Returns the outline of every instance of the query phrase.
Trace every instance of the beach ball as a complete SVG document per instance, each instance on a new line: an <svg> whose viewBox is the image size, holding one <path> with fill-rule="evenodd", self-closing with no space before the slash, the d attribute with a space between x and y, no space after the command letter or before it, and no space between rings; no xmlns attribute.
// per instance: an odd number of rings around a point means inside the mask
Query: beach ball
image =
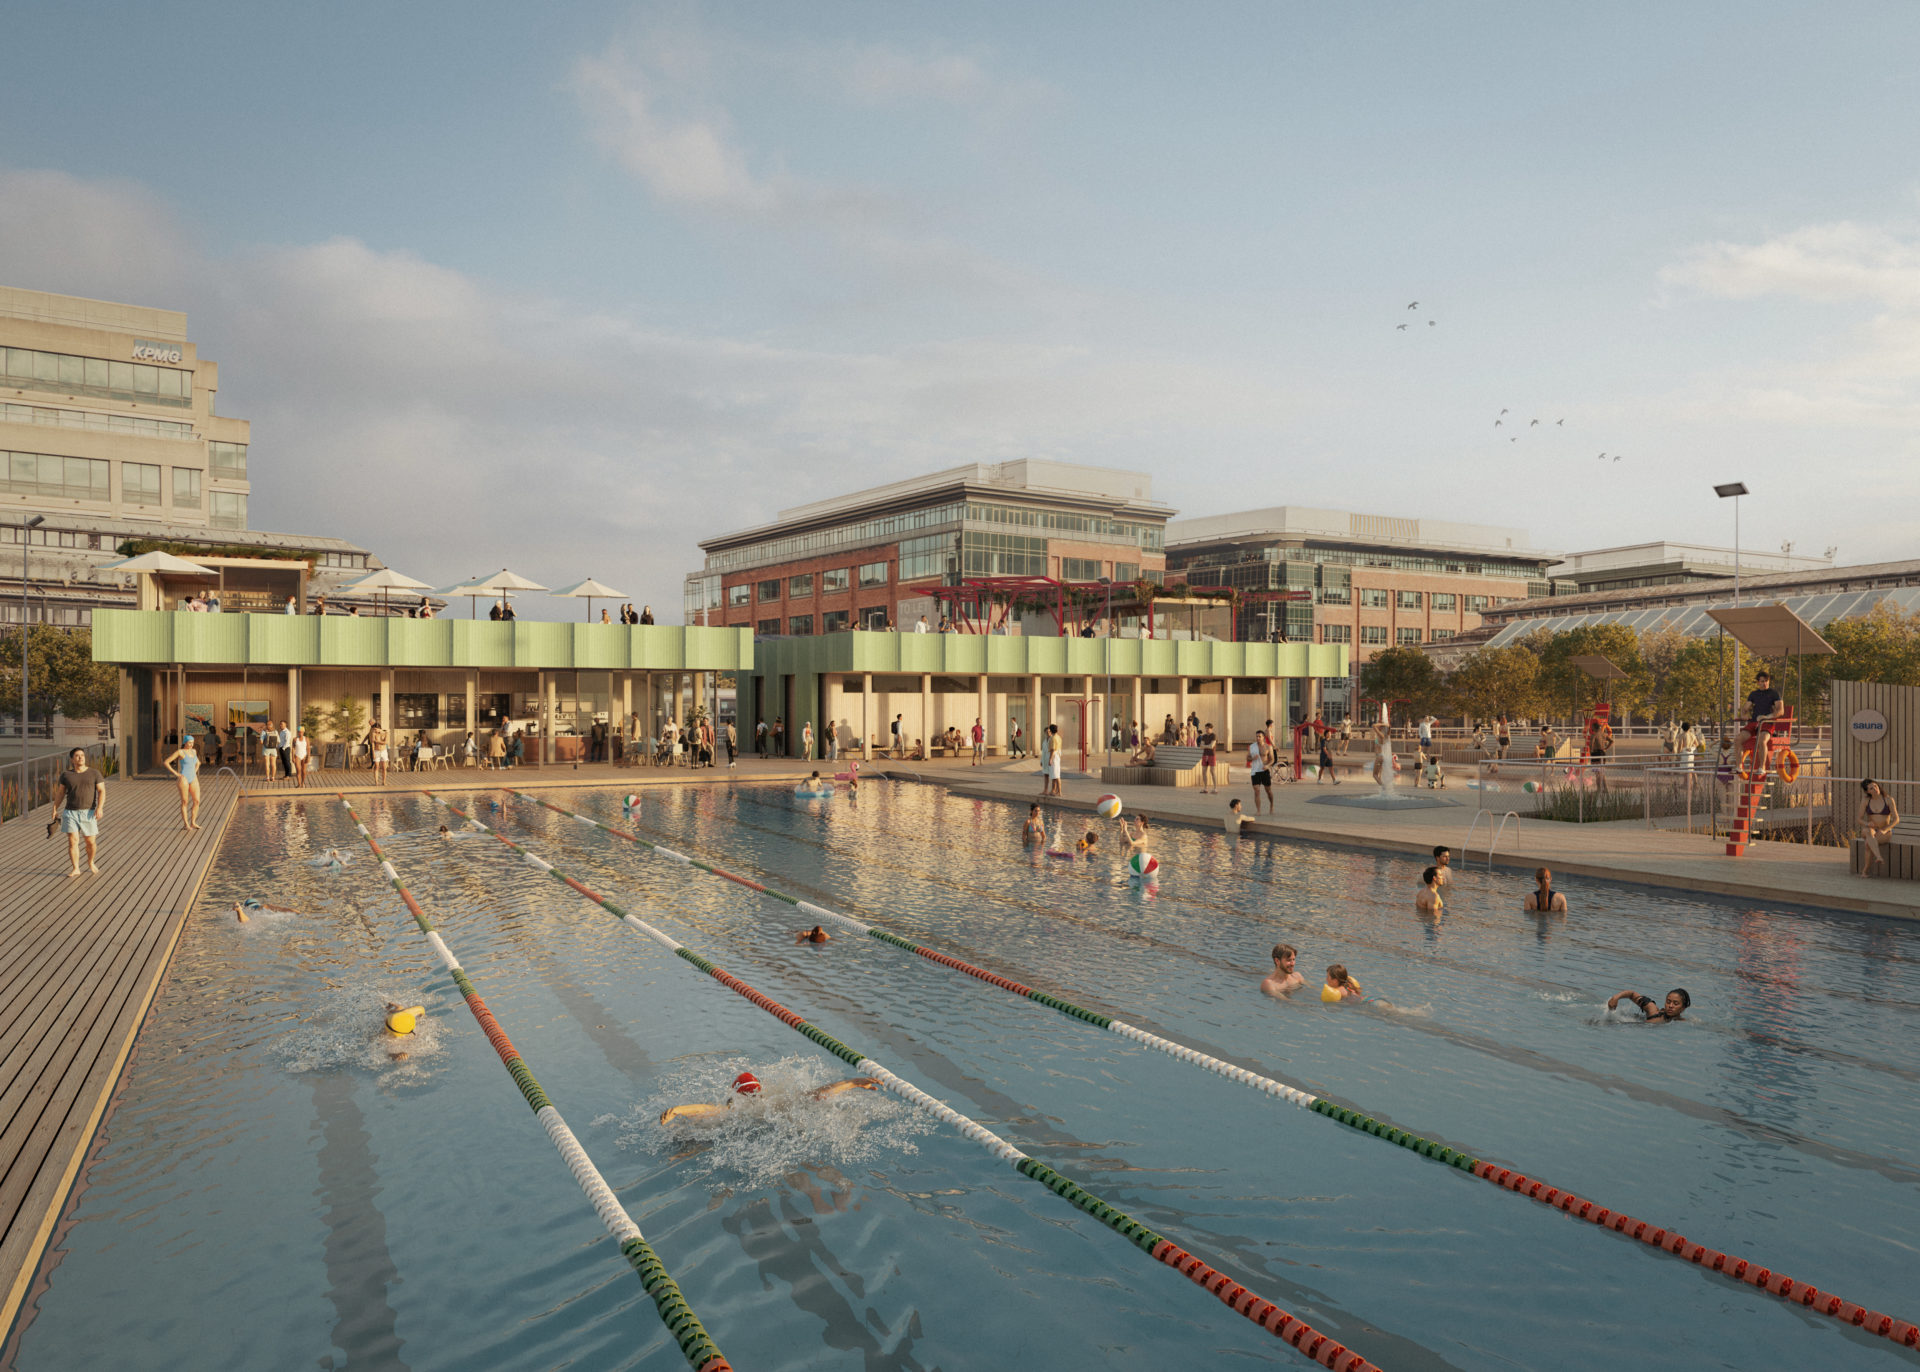
<svg viewBox="0 0 1920 1372"><path fill-rule="evenodd" d="M1320 770L1318 766L1313 764L1307 764L1303 770L1303 775L1307 777L1317 777Z"/></svg>
<svg viewBox="0 0 1920 1372"><path fill-rule="evenodd" d="M406 1009L389 1013L386 1018L387 1028L396 1035L404 1035L412 1033L416 1026L415 1015Z"/></svg>
<svg viewBox="0 0 1920 1372"><path fill-rule="evenodd" d="M634 793L630 793L624 797L623 804L625 808L630 809L637 807L639 797Z"/></svg>
<svg viewBox="0 0 1920 1372"><path fill-rule="evenodd" d="M1100 818L1113 819L1119 816L1122 811L1122 802L1117 795L1106 794L1099 797L1095 803L1095 812Z"/></svg>
<svg viewBox="0 0 1920 1372"><path fill-rule="evenodd" d="M1143 878L1155 876L1160 868L1159 860L1150 853L1141 852L1133 855L1128 859L1128 868L1132 875Z"/></svg>
<svg viewBox="0 0 1920 1372"><path fill-rule="evenodd" d="M1532 780L1528 780L1523 783L1522 788L1524 792L1531 793L1536 793L1539 789L1539 783Z"/></svg>

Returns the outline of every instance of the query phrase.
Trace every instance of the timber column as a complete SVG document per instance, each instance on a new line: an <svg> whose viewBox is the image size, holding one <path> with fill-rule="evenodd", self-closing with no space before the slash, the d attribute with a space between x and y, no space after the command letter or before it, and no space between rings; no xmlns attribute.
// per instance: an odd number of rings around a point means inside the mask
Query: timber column
<svg viewBox="0 0 1920 1372"><path fill-rule="evenodd" d="M869 763L872 759L872 714L873 678L871 671L862 675L861 748L861 757Z"/></svg>

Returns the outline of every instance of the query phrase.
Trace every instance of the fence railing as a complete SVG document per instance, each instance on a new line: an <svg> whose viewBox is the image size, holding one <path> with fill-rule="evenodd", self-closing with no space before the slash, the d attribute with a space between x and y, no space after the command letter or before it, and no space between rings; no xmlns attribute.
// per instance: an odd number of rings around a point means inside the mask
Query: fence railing
<svg viewBox="0 0 1920 1372"><path fill-rule="evenodd" d="M0 764L0 823L10 822L51 805L56 778L68 765L70 749L22 761ZM116 744L100 742L84 746L89 759L110 778L118 772Z"/></svg>

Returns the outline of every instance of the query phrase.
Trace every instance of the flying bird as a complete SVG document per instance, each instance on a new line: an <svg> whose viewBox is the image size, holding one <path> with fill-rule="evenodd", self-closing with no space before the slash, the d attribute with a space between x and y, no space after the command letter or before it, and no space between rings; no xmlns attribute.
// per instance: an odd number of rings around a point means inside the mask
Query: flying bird
<svg viewBox="0 0 1920 1372"><path fill-rule="evenodd" d="M1409 326L1404 323L1396 327L1398 331L1405 331Z"/></svg>
<svg viewBox="0 0 1920 1372"><path fill-rule="evenodd" d="M1622 459L1622 455L1616 455L1612 458L1613 462L1617 463Z"/></svg>
<svg viewBox="0 0 1920 1372"><path fill-rule="evenodd" d="M1563 426L1566 419L1562 418L1556 421L1556 426Z"/></svg>
<svg viewBox="0 0 1920 1372"><path fill-rule="evenodd" d="M1497 418L1493 427L1500 427L1503 425L1503 421Z"/></svg>
<svg viewBox="0 0 1920 1372"><path fill-rule="evenodd" d="M1597 455L1597 460L1605 460L1607 455L1603 452Z"/></svg>
<svg viewBox="0 0 1920 1372"><path fill-rule="evenodd" d="M1530 421L1529 427L1538 426L1540 422L1537 418Z"/></svg>
<svg viewBox="0 0 1920 1372"><path fill-rule="evenodd" d="M1407 308L1409 310L1417 310L1419 307L1419 301L1414 301L1409 304Z"/></svg>
<svg viewBox="0 0 1920 1372"><path fill-rule="evenodd" d="M1510 442L1517 442L1517 435L1510 438Z"/></svg>
<svg viewBox="0 0 1920 1372"><path fill-rule="evenodd" d="M1431 320L1426 321L1431 328L1436 325L1437 321Z"/></svg>
<svg viewBox="0 0 1920 1372"><path fill-rule="evenodd" d="M1504 408L1499 412L1503 416L1510 411L1506 408Z"/></svg>

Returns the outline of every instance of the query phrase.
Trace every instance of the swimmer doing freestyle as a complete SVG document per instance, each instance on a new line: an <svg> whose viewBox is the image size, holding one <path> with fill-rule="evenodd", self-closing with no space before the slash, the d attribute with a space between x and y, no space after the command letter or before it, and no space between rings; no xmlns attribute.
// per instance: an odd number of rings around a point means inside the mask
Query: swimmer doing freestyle
<svg viewBox="0 0 1920 1372"><path fill-rule="evenodd" d="M1691 1004L1690 994L1684 989L1676 988L1667 993L1663 1006L1657 1009L1651 999L1631 990L1623 990L1610 998L1606 1006L1610 1012L1615 1010L1622 999L1630 1000L1640 1009L1647 1023L1667 1023L1680 1021Z"/></svg>
<svg viewBox="0 0 1920 1372"><path fill-rule="evenodd" d="M829 941L831 937L821 925L817 924L809 930L805 929L794 931L794 940L796 944L823 944Z"/></svg>
<svg viewBox="0 0 1920 1372"><path fill-rule="evenodd" d="M691 1103L670 1107L661 1114L660 1123L665 1124L712 1118L726 1114L741 1097L758 1094L763 1086L751 1071L741 1073L734 1079L728 1099L722 1103ZM870 1077L856 1077L827 1084L805 1093L808 1100L818 1101L853 1090L876 1090L880 1086L878 1080Z"/></svg>

